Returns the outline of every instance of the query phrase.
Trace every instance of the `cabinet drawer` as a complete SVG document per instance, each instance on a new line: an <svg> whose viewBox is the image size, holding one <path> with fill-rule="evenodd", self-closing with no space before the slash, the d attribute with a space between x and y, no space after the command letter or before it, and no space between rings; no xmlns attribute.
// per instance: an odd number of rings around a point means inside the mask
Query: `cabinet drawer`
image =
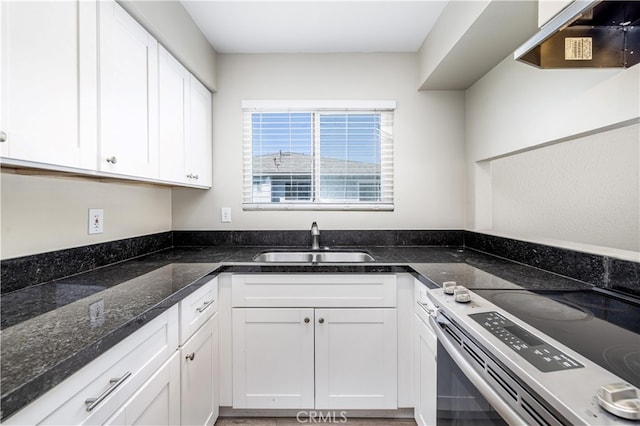
<svg viewBox="0 0 640 426"><path fill-rule="evenodd" d="M174 306L118 344L38 399L6 420L4 424L8 425L29 424L33 425L40 424L66 425L73 424L102 424L130 398L137 389L145 383L177 349L178 343L178 308ZM87 399L103 396L106 396L94 404L95 408L88 412ZM115 384L112 379L121 379Z"/></svg>
<svg viewBox="0 0 640 426"><path fill-rule="evenodd" d="M180 344L183 345L217 310L218 278L214 278L180 302Z"/></svg>
<svg viewBox="0 0 640 426"><path fill-rule="evenodd" d="M396 275L368 274L256 274L232 275L232 307L396 307Z"/></svg>

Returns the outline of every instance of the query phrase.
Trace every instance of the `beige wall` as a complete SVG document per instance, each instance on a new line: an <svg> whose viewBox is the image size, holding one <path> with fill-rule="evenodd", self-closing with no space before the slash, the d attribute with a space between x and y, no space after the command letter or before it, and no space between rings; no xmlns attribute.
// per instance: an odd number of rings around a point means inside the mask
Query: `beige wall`
<svg viewBox="0 0 640 426"><path fill-rule="evenodd" d="M240 55L220 54L218 58L218 91L214 96L213 189L207 192L176 188L173 193L173 226L175 230L276 229L307 229L315 219L322 229L460 229L464 223L464 161L463 140L464 92L416 92L417 60L416 54L254 54ZM242 211L242 119L241 102L245 99L272 100L340 100L377 99L397 101L394 132L395 144L395 212L330 212L288 211L282 212ZM222 224L220 220L220 207L232 207L232 222Z"/></svg>
<svg viewBox="0 0 640 426"><path fill-rule="evenodd" d="M62 178L1 173L0 177L1 247L1 258L5 259L155 233L171 230L171 192L169 188L153 187L148 185L104 182L79 178ZM104 234L88 235L88 208L104 208Z"/></svg>
<svg viewBox="0 0 640 426"><path fill-rule="evenodd" d="M483 12L489 5L491 1L485 0L480 0L476 1L453 1L449 2L438 19L417 53L418 59L418 86L423 85L427 79L434 73L436 69L446 58L456 46L457 43L463 38L465 34ZM467 72L463 67L458 71L462 74Z"/></svg>
<svg viewBox="0 0 640 426"><path fill-rule="evenodd" d="M640 252L640 142L640 126L636 124L497 159L491 162L493 230L499 233L512 233L516 231L521 235L529 238L541 236L632 251Z"/></svg>
<svg viewBox="0 0 640 426"><path fill-rule="evenodd" d="M632 239L640 240L636 227L628 228L625 236L625 227L640 220L638 197L640 189L638 147L640 140L637 124L640 116L640 67L616 69L541 70L519 63L508 57L466 91L465 143L467 159L467 228L535 241L552 241L557 245L609 254L609 249L638 251L638 244L631 244ZM578 194L589 199L576 204Z"/></svg>

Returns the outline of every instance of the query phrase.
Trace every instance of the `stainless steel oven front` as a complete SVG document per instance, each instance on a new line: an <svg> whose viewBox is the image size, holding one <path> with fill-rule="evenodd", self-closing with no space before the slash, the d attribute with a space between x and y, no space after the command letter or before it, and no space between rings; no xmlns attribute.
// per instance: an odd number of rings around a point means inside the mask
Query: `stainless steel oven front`
<svg viewBox="0 0 640 426"><path fill-rule="evenodd" d="M453 425L503 425L508 424L504 417L519 421L518 415L509 410L505 411L505 417L495 410L478 388L468 377L469 373L459 367L442 343L442 336L437 347L437 399L436 403L437 409L437 422L438 426Z"/></svg>
<svg viewBox="0 0 640 426"><path fill-rule="evenodd" d="M436 317L431 317L430 323L438 338L437 363L437 417L439 426L444 425L562 425L563 423L542 406L534 396L512 379L512 376L487 355L486 351L482 349L458 326L443 314L439 313ZM518 395L521 402L518 405ZM509 400L514 400L510 405Z"/></svg>
<svg viewBox="0 0 640 426"><path fill-rule="evenodd" d="M469 298L460 304L442 289L428 291L431 303L429 322L437 337L437 413L438 425L575 425L639 425L639 422L615 416L602 409L595 392L600 386L620 382L619 378L524 323L481 297L469 292Z"/></svg>

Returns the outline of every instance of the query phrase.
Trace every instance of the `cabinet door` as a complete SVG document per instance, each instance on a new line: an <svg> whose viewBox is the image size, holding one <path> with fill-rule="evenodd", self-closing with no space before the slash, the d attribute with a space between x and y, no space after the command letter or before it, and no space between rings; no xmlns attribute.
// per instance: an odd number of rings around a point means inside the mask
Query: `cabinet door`
<svg viewBox="0 0 640 426"><path fill-rule="evenodd" d="M104 424L108 425L175 425L180 424L180 368L179 355L176 353L133 395L119 411Z"/></svg>
<svg viewBox="0 0 640 426"><path fill-rule="evenodd" d="M9 158L55 165L94 169L96 164L96 62L95 44L96 34L96 3L80 1L33 2L3 1L0 5L2 50L0 131L6 133L6 142L1 143L1 156Z"/></svg>
<svg viewBox="0 0 640 426"><path fill-rule="evenodd" d="M316 409L397 409L397 322L395 309L317 309L315 321L316 363Z"/></svg>
<svg viewBox="0 0 640 426"><path fill-rule="evenodd" d="M436 383L437 368L436 363L437 339L434 333L430 328L428 324L425 324L416 314L415 325L415 336L416 340L414 345L415 381L415 400L416 402L414 411L416 423L420 426L428 426L436 424L437 382Z"/></svg>
<svg viewBox="0 0 640 426"><path fill-rule="evenodd" d="M100 1L99 6L99 55L100 63L99 78L100 134L99 170L140 177L157 178L158 159L157 96L158 89L157 60L158 48L156 40L149 34L129 15L113 1Z"/></svg>
<svg viewBox="0 0 640 426"><path fill-rule="evenodd" d="M218 318L216 314L202 326L180 350L181 368L181 405L182 409L181 420L181 425L213 425L217 417L218 409L217 369L218 363L217 348L218 332L217 334Z"/></svg>
<svg viewBox="0 0 640 426"><path fill-rule="evenodd" d="M190 76L190 104L189 113L190 117L189 128L189 136L187 140L185 170L190 183L210 187L212 183L212 93L193 76Z"/></svg>
<svg viewBox="0 0 640 426"><path fill-rule="evenodd" d="M188 135L187 130L189 117L190 73L163 47L159 45L159 91L158 95L159 109L159 179L175 182L188 182L185 170L185 147Z"/></svg>
<svg viewBox="0 0 640 426"><path fill-rule="evenodd" d="M237 308L232 311L233 337L233 408L262 408L307 409L314 407L314 309Z"/></svg>

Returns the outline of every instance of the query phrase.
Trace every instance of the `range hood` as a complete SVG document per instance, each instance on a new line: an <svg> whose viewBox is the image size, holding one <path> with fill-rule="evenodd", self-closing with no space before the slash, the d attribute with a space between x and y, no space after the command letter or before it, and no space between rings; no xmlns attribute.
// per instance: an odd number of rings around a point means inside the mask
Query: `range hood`
<svg viewBox="0 0 640 426"><path fill-rule="evenodd" d="M630 67L640 62L640 1L595 0L575 0L547 23L530 39L514 52L514 58L525 63L541 68L589 68Z"/></svg>

